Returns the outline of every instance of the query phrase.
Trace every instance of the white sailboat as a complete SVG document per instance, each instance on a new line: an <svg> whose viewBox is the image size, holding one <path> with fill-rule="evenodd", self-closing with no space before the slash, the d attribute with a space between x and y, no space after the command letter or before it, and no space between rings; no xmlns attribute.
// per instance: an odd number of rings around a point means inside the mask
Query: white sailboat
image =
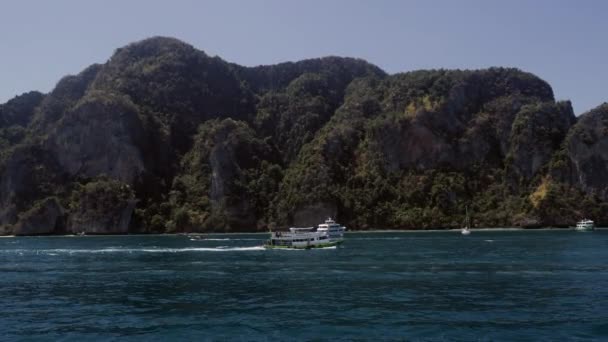
<svg viewBox="0 0 608 342"><path fill-rule="evenodd" d="M465 227L464 226L461 230L461 234L464 235L468 235L471 233L470 228L470 219L468 213L468 207L469 206L465 207L466 212Z"/></svg>

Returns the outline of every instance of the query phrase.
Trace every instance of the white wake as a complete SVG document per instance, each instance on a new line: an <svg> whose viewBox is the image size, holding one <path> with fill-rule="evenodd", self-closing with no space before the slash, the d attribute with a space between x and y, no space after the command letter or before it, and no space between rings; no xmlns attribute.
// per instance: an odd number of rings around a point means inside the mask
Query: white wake
<svg viewBox="0 0 608 342"><path fill-rule="evenodd" d="M85 254L108 253L173 253L196 252L228 252L251 251L261 251L265 250L263 246L237 247L220 246L218 247L196 247L174 248L127 248L113 247L97 249L16 249L0 250L0 253L31 254L40 254L51 255L51 256L59 254Z"/></svg>

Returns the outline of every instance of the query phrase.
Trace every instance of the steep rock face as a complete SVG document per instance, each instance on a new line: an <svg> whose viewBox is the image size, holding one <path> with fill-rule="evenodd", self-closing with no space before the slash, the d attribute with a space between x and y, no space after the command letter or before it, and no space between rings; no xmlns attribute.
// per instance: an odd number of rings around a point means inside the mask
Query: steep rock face
<svg viewBox="0 0 608 342"><path fill-rule="evenodd" d="M543 80L517 70L497 68L477 71L421 71L392 76L380 81L368 80L353 83L344 104L310 144L302 149L297 161L287 173L278 196L278 221L287 224L320 203L337 203L337 213L347 224L361 228L383 226L415 228L460 225L465 204L473 202L482 207L487 216L478 218L493 225L510 225L509 214L503 216L499 213L525 211L525 204L515 198L502 204L496 201L504 191L504 167L508 154L515 160L516 170L525 174L524 188L528 186L531 177L550 161L575 119L569 104L554 104L552 89ZM528 150L520 147L537 141L540 146ZM517 116L522 123L514 126Z"/></svg>
<svg viewBox="0 0 608 342"><path fill-rule="evenodd" d="M289 163L294 160L302 147L313 139L314 135L331 117L342 101L342 95L345 85L339 83L339 76L326 73L305 73L292 81L283 92L271 92L262 97L257 107L258 111L255 121L255 126L260 134L272 137L274 142L281 150L285 163Z"/></svg>
<svg viewBox="0 0 608 342"><path fill-rule="evenodd" d="M144 169L144 163L139 149L144 132L135 107L126 100L112 96L108 97L104 94L98 94L86 98L64 116L51 132L44 146L53 153L64 171L71 177L93 177L104 174L127 183L132 184Z"/></svg>
<svg viewBox="0 0 608 342"><path fill-rule="evenodd" d="M35 112L36 107L38 107L44 98L44 95L36 91L32 91L16 97L10 100L5 104L0 105L0 128L16 125L24 127L28 125Z"/></svg>
<svg viewBox="0 0 608 342"><path fill-rule="evenodd" d="M56 198L47 198L35 204L31 209L20 215L18 223L13 227L13 235L40 235L57 233L61 233L63 230L65 211Z"/></svg>
<svg viewBox="0 0 608 342"><path fill-rule="evenodd" d="M565 144L567 152L567 157L570 162L569 172L570 182L582 188L585 192L593 194L604 200L608 200L608 183L607 179L608 171L608 105L606 103L580 116L576 124L571 130L566 140Z"/></svg>
<svg viewBox="0 0 608 342"><path fill-rule="evenodd" d="M492 69L468 72L454 71L420 71L393 76L387 79L384 98L380 99L386 119L377 123L374 134L377 143L385 158L387 170L392 172L404 169L413 169L424 170L439 168L465 169L477 164L489 163L498 167L509 149L511 125L519 108L525 103L534 103L538 101L553 101L552 89L543 81L529 74L513 69L492 68Z"/></svg>
<svg viewBox="0 0 608 342"><path fill-rule="evenodd" d="M15 97L4 104L0 104L0 159L6 157L6 151L12 147L20 143L26 138L27 134L26 128L30 123L37 110L44 98L44 95L38 92L33 91Z"/></svg>
<svg viewBox="0 0 608 342"><path fill-rule="evenodd" d="M119 181L105 178L93 180L75 190L71 197L70 211L67 223L67 231L75 234L83 232L87 234L121 234L128 233L132 217L133 211L137 202L130 186Z"/></svg>
<svg viewBox="0 0 608 342"><path fill-rule="evenodd" d="M410 121L406 120L401 120L396 123L391 123L387 122L373 131L373 138L378 145L385 159L385 168L390 171L395 171L407 168L423 170L437 167L441 165L454 164L457 157L454 150L457 146L451 144L442 137L436 134L427 126L423 123L421 118L417 117Z"/></svg>
<svg viewBox="0 0 608 342"><path fill-rule="evenodd" d="M542 103L523 107L517 115L514 121L510 141L509 162L509 176L516 182L523 180L529 180L544 166L550 161L556 151L558 151L570 128L576 121L570 102L563 103Z"/></svg>
<svg viewBox="0 0 608 342"><path fill-rule="evenodd" d="M191 138L199 124L206 120L219 117L230 117L238 119L250 119L254 110L254 98L250 91L244 87L234 74L229 64L217 57L211 57L187 44L174 38L156 37L131 44L118 50L100 71L91 87L91 89L126 94L133 103L139 107L144 115L153 116L169 131L172 146L180 153L185 153L191 146Z"/></svg>
<svg viewBox="0 0 608 342"><path fill-rule="evenodd" d="M61 79L51 93L45 97L32 120L31 129L37 133L42 133L57 121L62 118L63 114L67 111L83 97L94 79L101 68L99 64L95 64L90 66L77 75L73 76L67 76Z"/></svg>
<svg viewBox="0 0 608 342"><path fill-rule="evenodd" d="M257 138L254 131L242 122L227 119L222 121L214 121L205 123L201 128L196 140L197 142L187 158L189 165L184 173L188 174L196 169L202 169L209 174L198 179L210 179L210 185L202 184L210 201L210 216L217 218L221 217L225 224L232 229L252 229L257 226L258 220L263 218L263 211L268 204L270 192L275 191L276 179L265 179L267 169L272 168L276 153L273 148L264 141ZM208 169L200 164L208 164Z"/></svg>
<svg viewBox="0 0 608 342"><path fill-rule="evenodd" d="M10 224L14 224L17 220L19 213L29 209L34 202L39 199L54 195L62 189L66 182L66 178L62 174L59 166L54 158L48 151L37 146L20 146L13 150L2 168L0 179L0 225Z"/></svg>

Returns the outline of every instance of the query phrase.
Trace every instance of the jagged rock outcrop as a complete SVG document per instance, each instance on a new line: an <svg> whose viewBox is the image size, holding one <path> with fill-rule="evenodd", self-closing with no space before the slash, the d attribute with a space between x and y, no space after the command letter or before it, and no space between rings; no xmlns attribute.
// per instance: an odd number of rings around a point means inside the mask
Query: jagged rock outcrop
<svg viewBox="0 0 608 342"><path fill-rule="evenodd" d="M90 66L77 75L64 77L59 81L51 93L44 97L43 101L38 108L32 120L31 128L35 133L43 134L52 125L62 118L64 113L77 103L85 94L87 90L101 68L99 64L95 64Z"/></svg>
<svg viewBox="0 0 608 342"><path fill-rule="evenodd" d="M518 184L523 181L529 181L542 167L547 165L554 155L560 148L569 130L576 121L570 102L564 103L542 103L525 106L518 112L513 123L510 141L510 149L508 155L508 176L511 182Z"/></svg>
<svg viewBox="0 0 608 342"><path fill-rule="evenodd" d="M44 95L38 92L33 91L15 97L4 104L0 104L0 151L5 152L0 154L0 158L7 156L5 151L16 145L20 144L27 137L27 132L26 128L30 123L38 107L44 98Z"/></svg>
<svg viewBox="0 0 608 342"><path fill-rule="evenodd" d="M39 235L64 233L65 223L64 221L65 211L56 198L47 198L37 203L30 209L19 216L19 220L12 230L13 235Z"/></svg>
<svg viewBox="0 0 608 342"><path fill-rule="evenodd" d="M0 176L0 225L11 225L17 222L19 213L29 210L36 201L56 194L67 184L67 179L63 177L58 164L51 154L46 150L37 146L19 146L12 150L9 156L2 166Z"/></svg>
<svg viewBox="0 0 608 342"><path fill-rule="evenodd" d="M171 147L179 153L185 153L191 146L191 138L196 132L198 125L208 119L229 117L242 120L250 119L254 111L254 96L236 76L234 70L229 64L218 57L211 57L188 44L173 38L155 37L139 42L133 43L119 49L102 68L91 86L92 90L123 94L139 107L143 116L158 123L167 134Z"/></svg>
<svg viewBox="0 0 608 342"><path fill-rule="evenodd" d="M4 104L0 105L0 128L3 128L15 125L24 127L28 125L34 115L35 109L39 106L45 96L39 92L33 91L15 97Z"/></svg>
<svg viewBox="0 0 608 342"><path fill-rule="evenodd" d="M188 214L182 214L182 219L175 225L188 226L192 229L203 226L213 227L219 224L232 230L255 229L258 225L258 220L263 220L263 211L269 204L271 194L277 191L279 175L275 171L280 168L276 165L277 153L267 142L256 137L255 133L247 124L230 119L209 121L201 128L195 139L195 145L185 158L180 174L174 183L173 200L188 208ZM208 201L201 202L201 198L208 198ZM189 202L196 205L188 205Z"/></svg>
<svg viewBox="0 0 608 342"><path fill-rule="evenodd" d="M297 213L301 209L321 203L337 203L339 220L359 227L396 226L415 228L425 223L430 227L461 225L464 204L474 202L485 213L477 218L493 225L511 225L529 221L513 217L527 213L529 204L517 198L518 191L534 191L533 179L549 169L552 158L559 150L569 129L576 120L569 103L555 103L549 85L533 76L513 69L491 69L476 71L422 71L388 77L384 80L369 82L346 98L345 103L311 144L303 149L295 166L296 172L288 172L281 188L279 212ZM511 197L502 203L496 202L506 194ZM283 216L282 221L294 220L294 216Z"/></svg>
<svg viewBox="0 0 608 342"><path fill-rule="evenodd" d="M580 116L576 124L570 131L566 140L565 145L568 164L567 169L570 183L578 186L586 192L594 195L605 201L608 201L608 104L605 103L600 106Z"/></svg>
<svg viewBox="0 0 608 342"><path fill-rule="evenodd" d="M93 93L79 102L74 108L65 113L63 118L59 121L51 131L44 145L55 157L61 166L62 170L71 177L80 177L89 178L101 175L106 175L129 184L133 183L144 170L144 162L140 149L143 143L144 131L138 115L137 108L126 99L105 94L97 94Z"/></svg>
<svg viewBox="0 0 608 342"><path fill-rule="evenodd" d="M89 182L81 186L72 193L71 199L70 210L67 222L67 232L73 233L100 234L123 234L128 233L133 211L137 202L130 186L119 181L105 178L101 178Z"/></svg>

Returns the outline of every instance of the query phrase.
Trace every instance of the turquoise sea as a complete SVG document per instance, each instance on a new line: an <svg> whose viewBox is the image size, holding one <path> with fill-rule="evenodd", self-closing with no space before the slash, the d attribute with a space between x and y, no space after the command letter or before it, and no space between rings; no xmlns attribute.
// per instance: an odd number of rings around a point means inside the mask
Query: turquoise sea
<svg viewBox="0 0 608 342"><path fill-rule="evenodd" d="M344 245L334 249L312 250L264 250L260 247L266 234L212 235L209 240L191 241L187 236L21 237L0 239L0 333L1 340L63 340L67 341L120 340L164 341L215 340L227 341L354 340L521 341L608 340L608 231L581 233L570 231L485 231L463 236L456 232L378 233L348 233Z"/></svg>

